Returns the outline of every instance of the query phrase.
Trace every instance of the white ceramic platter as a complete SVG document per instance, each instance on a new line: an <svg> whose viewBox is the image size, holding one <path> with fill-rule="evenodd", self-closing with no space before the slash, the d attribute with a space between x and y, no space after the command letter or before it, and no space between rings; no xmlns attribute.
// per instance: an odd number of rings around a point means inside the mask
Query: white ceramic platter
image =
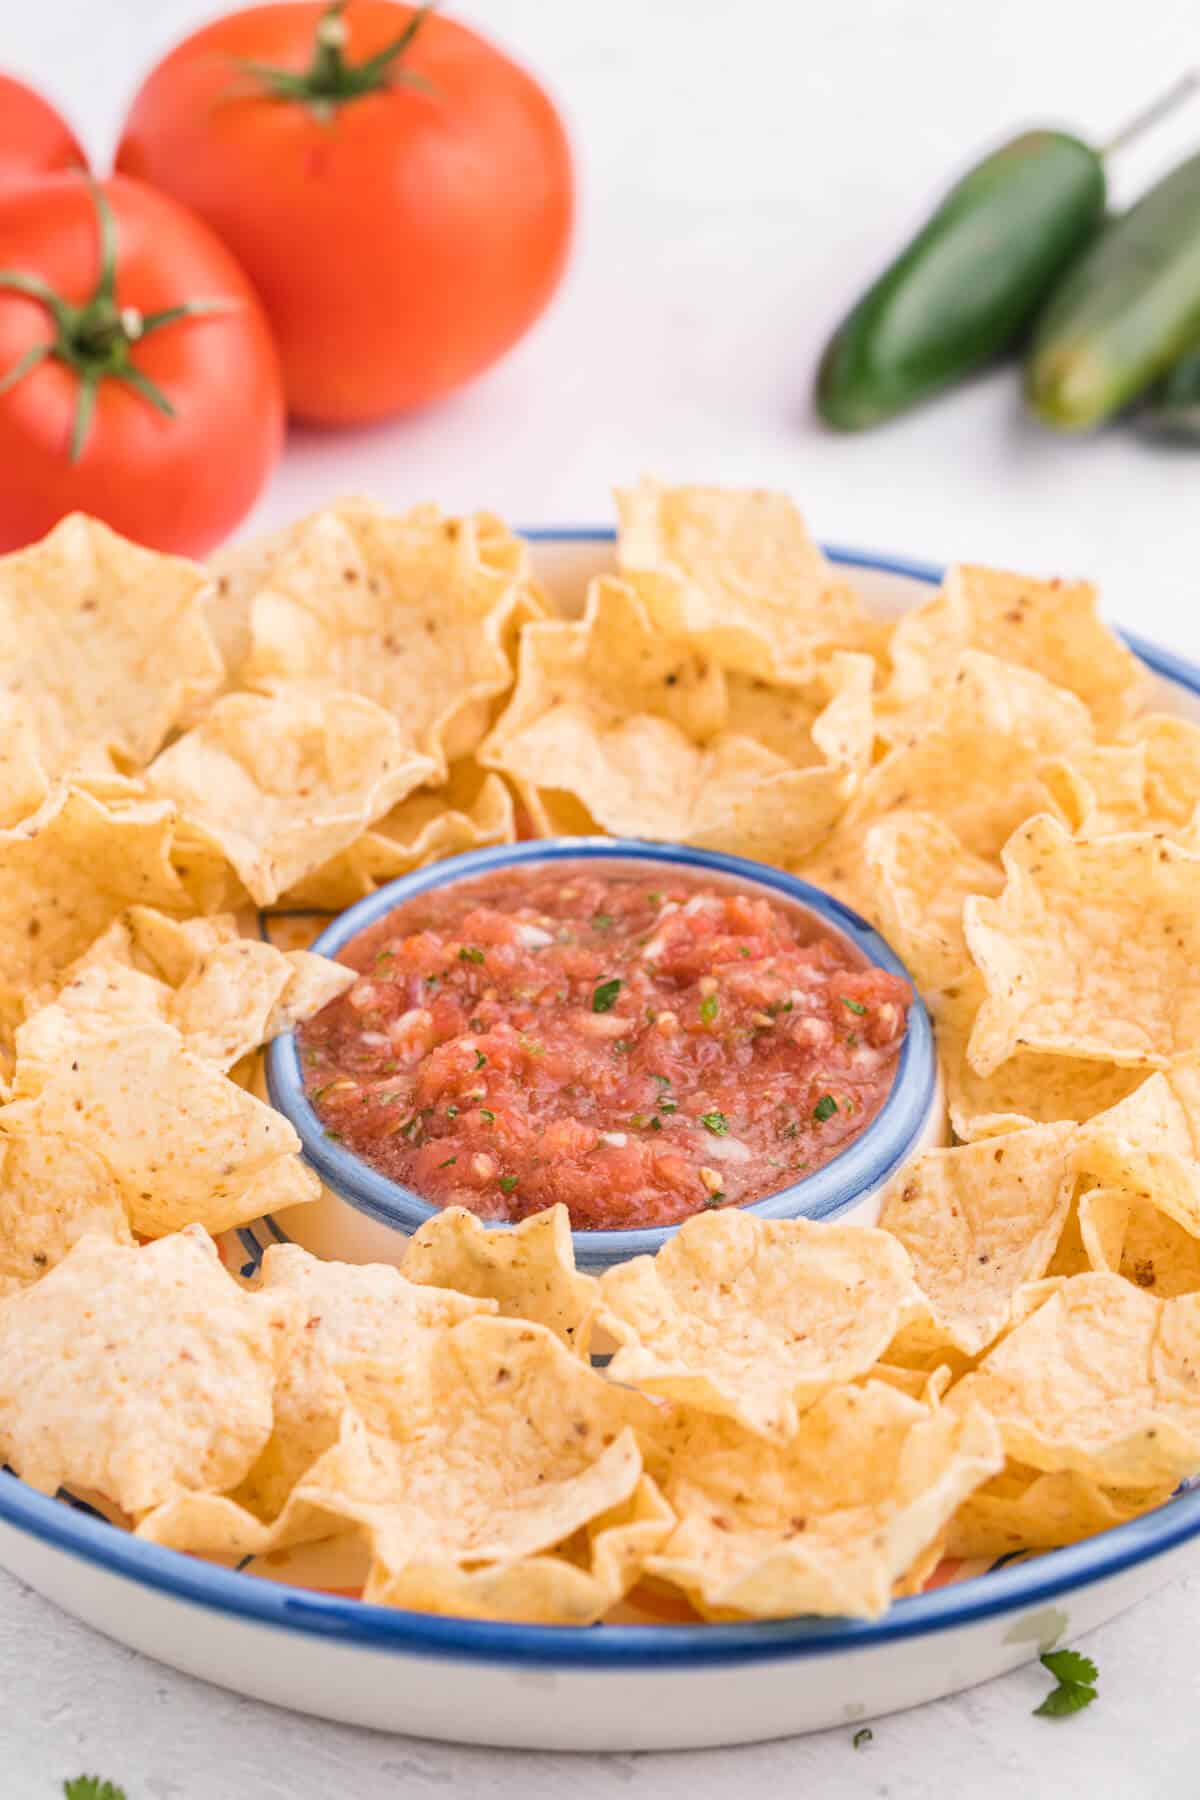
<svg viewBox="0 0 1200 1800"><path fill-rule="evenodd" d="M993 1568L901 1601L878 1623L812 1619L741 1625L611 1624L587 1629L506 1625L394 1611L211 1564L140 1542L85 1510L41 1496L9 1474L0 1476L0 1562L25 1582L98 1630L188 1673L302 1712L391 1731L464 1742L570 1750L690 1748L750 1741L858 1722L985 1681L1059 1642L1072 1641L1155 1589L1200 1567L1200 1490L1182 1492L1152 1514L1067 1549ZM611 534L600 529L534 533L539 571L555 590L579 597L587 578L612 560ZM871 605L894 613L928 595L938 570L838 550ZM1130 640L1159 678L1158 706L1200 720L1200 670L1153 646Z"/></svg>

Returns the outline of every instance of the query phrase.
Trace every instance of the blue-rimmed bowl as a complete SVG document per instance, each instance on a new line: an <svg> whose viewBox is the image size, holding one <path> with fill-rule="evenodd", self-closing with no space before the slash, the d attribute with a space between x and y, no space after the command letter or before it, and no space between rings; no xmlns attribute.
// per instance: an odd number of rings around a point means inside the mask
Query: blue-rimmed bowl
<svg viewBox="0 0 1200 1800"><path fill-rule="evenodd" d="M0 1473L0 1564L68 1612L120 1641L198 1677L318 1717L452 1741L570 1750L697 1748L848 1725L963 1689L1001 1673L1110 1619L1166 1582L1200 1569L1200 1489L1180 1493L1150 1514L1070 1547L1034 1558L965 1567L952 1584L899 1600L882 1620L870 1622L807 1618L751 1624L617 1624L585 1629L466 1620L370 1606L334 1592L305 1591L269 1575L241 1573L151 1545ZM531 532L537 572L558 594L581 596L588 577L612 567L613 531L602 526ZM880 613L894 616L927 598L942 572L935 566L836 547L827 551ZM1125 639L1156 676L1154 705L1200 722L1200 666L1128 633ZM250 1260L275 1235L268 1223L245 1233Z"/></svg>
<svg viewBox="0 0 1200 1800"><path fill-rule="evenodd" d="M396 880L341 913L312 944L313 951L334 957L361 933L413 898L500 869L586 862L702 873L741 890L754 889L803 909L847 941L865 961L910 981L907 970L889 945L860 915L813 885L761 863L712 851L629 839L563 838L502 846L459 855ZM398 1260L408 1237L438 1210L416 1192L386 1177L329 1135L306 1095L295 1034L287 1033L270 1044L265 1064L270 1102L290 1119L302 1140L304 1158L322 1179L323 1198L280 1217L285 1234L317 1252L347 1260ZM866 1129L822 1169L743 1209L769 1219L874 1217L886 1178L921 1148L941 1140L945 1123L931 1023L914 985L908 1027L890 1094ZM678 1226L628 1230L579 1230L572 1233L578 1265L593 1270L658 1250ZM508 1223L489 1223L489 1229L510 1230Z"/></svg>

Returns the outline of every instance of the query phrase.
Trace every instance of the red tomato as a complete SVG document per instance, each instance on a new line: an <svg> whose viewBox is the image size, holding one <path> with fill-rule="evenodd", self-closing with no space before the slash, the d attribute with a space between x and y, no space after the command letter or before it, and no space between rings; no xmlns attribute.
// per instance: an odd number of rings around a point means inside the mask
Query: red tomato
<svg viewBox="0 0 1200 1800"><path fill-rule="evenodd" d="M247 512L280 453L284 419L282 384L269 329L253 289L224 244L170 199L118 176L96 188L83 175L59 173L0 191L0 379L12 382L0 394L0 551L40 538L64 514L77 509L93 514L136 541L166 550L199 555L223 538ZM107 203L115 232L113 297L105 298L100 218ZM190 303L217 301L222 309L158 322L153 315ZM45 285L42 298L12 287L14 270ZM87 391L94 393L94 411L88 420Z"/></svg>
<svg viewBox="0 0 1200 1800"><path fill-rule="evenodd" d="M0 182L73 167L83 167L86 163L84 152L69 127L51 105L37 93L13 77L0 74Z"/></svg>
<svg viewBox="0 0 1200 1800"><path fill-rule="evenodd" d="M350 0L346 8L293 1L235 13L195 33L158 64L134 101L118 150L117 167L174 195L213 226L235 252L262 294L281 350L289 405L300 416L331 423L370 419L425 404L479 373L521 337L546 304L564 269L572 218L572 164L563 126L549 98L528 74L471 30L388 0ZM397 43L409 27L412 36L374 77L362 65Z"/></svg>

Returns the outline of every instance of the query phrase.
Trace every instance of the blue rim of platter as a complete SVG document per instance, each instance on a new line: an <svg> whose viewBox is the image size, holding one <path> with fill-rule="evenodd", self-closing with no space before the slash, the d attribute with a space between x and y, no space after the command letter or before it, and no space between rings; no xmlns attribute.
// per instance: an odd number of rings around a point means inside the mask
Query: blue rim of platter
<svg viewBox="0 0 1200 1800"><path fill-rule="evenodd" d="M1071 1546L995 1568L982 1576L898 1600L880 1621L802 1618L741 1624L560 1626L512 1624L422 1614L303 1590L223 1568L142 1541L87 1512L35 1491L10 1473L0 1474L0 1522L92 1565L182 1601L265 1626L348 1643L370 1650L519 1668L616 1669L723 1665L829 1656L962 1627L1057 1599L1080 1587L1117 1576L1200 1535L1200 1486L1180 1493L1150 1513ZM937 585L943 571L936 565L828 546L825 551L833 562ZM1200 697L1200 667L1130 633L1121 633L1129 646L1156 673ZM535 541L613 541L611 528L534 529L523 534Z"/></svg>
<svg viewBox="0 0 1200 1800"><path fill-rule="evenodd" d="M914 989L908 1027L889 1094L872 1122L846 1149L808 1177L741 1209L767 1219L831 1220L881 1184L907 1158L925 1131L937 1094L937 1061L930 1018L902 961L865 919L820 889L765 864L721 853L631 839L578 837L531 841L485 849L449 858L395 880L341 912L310 946L315 953L334 957L348 942L414 897L497 870L526 865L591 862L706 871L744 887L757 887L802 907L847 940L868 963L908 980ZM385 1226L410 1235L439 1210L331 1139L306 1094L295 1033L287 1032L272 1041L265 1057L270 1103L292 1123L301 1138L303 1158L340 1199ZM572 1232L577 1263L583 1269L597 1269L659 1250L678 1226ZM489 1222L488 1229L511 1230L508 1223Z"/></svg>

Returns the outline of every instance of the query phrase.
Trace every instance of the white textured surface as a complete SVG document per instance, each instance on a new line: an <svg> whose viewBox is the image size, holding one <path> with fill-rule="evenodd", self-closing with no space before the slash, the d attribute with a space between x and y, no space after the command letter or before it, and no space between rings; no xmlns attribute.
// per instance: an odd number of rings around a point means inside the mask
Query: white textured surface
<svg viewBox="0 0 1200 1800"><path fill-rule="evenodd" d="M871 1744L856 1753L849 1729L763 1745L685 1755L635 1754L584 1757L451 1747L308 1720L211 1688L163 1668L69 1620L6 1576L0 1576L1 1790L5 1800L54 1800L64 1775L98 1771L125 1784L129 1800L433 1800L445 1795L482 1800L747 1800L1026 1800L1069 1795L1105 1800L1193 1800L1197 1789L1196 1630L1200 1612L1200 1577L1152 1599L1086 1640L1100 1667L1101 1696L1088 1712L1060 1722L1030 1716L1049 1684L1036 1666L943 1702L875 1722Z"/></svg>
<svg viewBox="0 0 1200 1800"><path fill-rule="evenodd" d="M1101 137L1198 54L1193 0L1143 0L1134 18L1076 0L1011 0L999 9L939 1L723 0L482 0L459 9L543 71L571 115L583 167L582 227L570 283L550 317L499 370L437 412L353 438L306 435L294 441L254 523L287 517L338 490L367 488L390 500L492 505L523 522L604 519L609 485L646 467L668 475L790 487L822 536L930 558L964 556L1100 577L1111 612L1138 629L1200 654L1200 456L1152 448L1121 430L1081 443L1052 440L1022 421L1012 374L1001 373L883 433L841 440L818 431L807 400L812 366L827 329L957 165L1026 122L1061 122ZM1056 1724L1029 1716L1045 1684L1034 1670L877 1726L871 1746L855 1754L848 1733L695 1757L567 1758L447 1749L298 1720L173 1675L75 1625L8 1578L0 1576L0 1791L6 1800L51 1800L64 1776L93 1768L125 1784L130 1800L318 1800L455 1793L473 1797L787 1795L921 1797L1073 1793L1155 1798L1195 1794L1200 1581L1160 1596L1093 1637L1102 1697L1086 1715ZM44 83L103 153L139 71L181 31L213 10L209 0L43 0L1 9L0 62ZM1116 189L1122 196L1200 142L1200 106L1120 163Z"/></svg>

